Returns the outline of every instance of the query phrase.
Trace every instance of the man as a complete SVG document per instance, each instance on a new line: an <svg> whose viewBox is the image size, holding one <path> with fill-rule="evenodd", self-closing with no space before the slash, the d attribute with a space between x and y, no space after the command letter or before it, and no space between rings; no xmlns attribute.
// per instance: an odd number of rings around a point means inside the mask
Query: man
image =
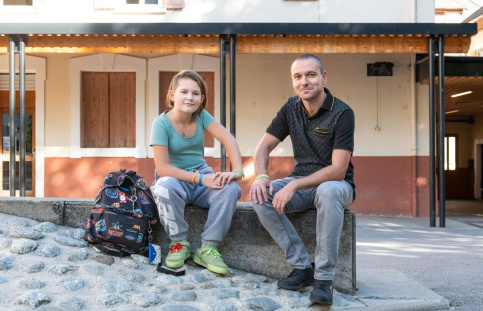
<svg viewBox="0 0 483 311"><path fill-rule="evenodd" d="M257 146L254 163L257 176L250 190L251 200L261 222L276 242L285 252L286 261L294 268L288 277L279 280L278 287L290 290L297 290L313 284L314 288L310 295L310 301L331 306L333 298L332 282L334 278L340 237L343 223L344 209L350 206L354 198L353 167L351 161L354 142L354 114L351 108L339 99L334 97L324 85L327 81L327 74L320 59L313 55L305 54L296 59L291 66L291 72L294 90L297 96L291 97L284 106L280 109ZM317 241L315 256L315 269L311 266L309 255L295 229L284 213L303 211L313 207L317 209L316 231ZM269 153L290 134L295 161L293 170L289 177L273 181L269 179L268 171Z"/></svg>

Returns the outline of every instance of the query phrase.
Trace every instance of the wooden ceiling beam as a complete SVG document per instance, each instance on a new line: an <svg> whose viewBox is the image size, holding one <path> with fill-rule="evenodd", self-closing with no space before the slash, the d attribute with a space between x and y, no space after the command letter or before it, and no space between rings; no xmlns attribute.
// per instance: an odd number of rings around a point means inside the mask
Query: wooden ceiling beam
<svg viewBox="0 0 483 311"><path fill-rule="evenodd" d="M264 38L242 37L237 39L237 53L243 54L268 53L340 53L344 54L353 53L428 53L428 38L420 37L344 37L338 36L336 37L309 37ZM446 38L445 43L445 52L450 53L466 53L471 42L470 38L456 37L458 38Z"/></svg>
<svg viewBox="0 0 483 311"><path fill-rule="evenodd" d="M149 53L168 54L185 53L208 54L218 54L220 45L218 36L180 36L97 36L91 35L89 36L28 36L26 44L26 53ZM344 54L353 53L428 53L428 39L423 37L375 36L363 36L359 37L349 36L289 36L285 37L279 36L238 36L236 45L237 53L243 54L296 53L340 53ZM471 37L446 37L445 42L445 53L466 53L471 41ZM0 53L8 53L8 36L0 36Z"/></svg>
<svg viewBox="0 0 483 311"><path fill-rule="evenodd" d="M208 54L219 53L219 38L215 37L161 37L121 36L105 36L98 37L92 36L84 37L28 37L25 49L27 53L149 53L168 54L185 53ZM0 53L7 53L6 47L2 47L0 43ZM8 46L8 37L6 45Z"/></svg>

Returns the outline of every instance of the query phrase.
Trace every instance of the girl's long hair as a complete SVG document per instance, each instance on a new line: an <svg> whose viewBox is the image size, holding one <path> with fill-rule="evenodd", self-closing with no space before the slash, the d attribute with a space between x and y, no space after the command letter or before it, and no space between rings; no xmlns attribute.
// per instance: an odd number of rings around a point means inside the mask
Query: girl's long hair
<svg viewBox="0 0 483 311"><path fill-rule="evenodd" d="M168 91L166 98L166 106L171 109L174 107L173 103L170 98L169 91L175 92L176 88L178 87L178 83L180 79L190 79L194 81L199 85L201 93L203 99L199 108L193 115L199 114L205 108L207 100L206 85L204 81L200 75L194 71L188 70L182 70L172 78Z"/></svg>

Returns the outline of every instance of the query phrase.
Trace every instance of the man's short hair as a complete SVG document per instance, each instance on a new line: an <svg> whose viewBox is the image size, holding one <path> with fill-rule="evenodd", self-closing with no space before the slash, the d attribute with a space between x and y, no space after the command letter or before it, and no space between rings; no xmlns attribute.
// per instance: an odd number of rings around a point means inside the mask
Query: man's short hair
<svg viewBox="0 0 483 311"><path fill-rule="evenodd" d="M298 60L304 60L311 59L316 61L318 68L319 66L320 72L322 75L325 70L324 66L321 60L316 56L312 54L304 54L302 55L301 55L294 60L294 62Z"/></svg>

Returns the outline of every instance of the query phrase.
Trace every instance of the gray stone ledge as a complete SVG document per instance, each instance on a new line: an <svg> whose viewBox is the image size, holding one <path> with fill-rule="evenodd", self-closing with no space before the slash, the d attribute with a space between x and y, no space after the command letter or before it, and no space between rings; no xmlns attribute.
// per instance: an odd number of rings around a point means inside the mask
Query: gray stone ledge
<svg viewBox="0 0 483 311"><path fill-rule="evenodd" d="M259 221L249 202L239 202L229 232L219 247L225 261L231 267L275 278L285 277L291 271L291 267L285 262L283 253L263 227ZM78 228L84 228L93 203L93 199L49 198L22 198L0 197L0 213L8 214L32 219L42 222L51 222L55 224ZM334 283L335 288L340 292L355 295L356 283L355 214L347 209L344 216L344 222ZM309 210L302 213L288 214L289 218L300 233L307 250L311 255L312 261L315 248L315 228L316 210ZM207 218L207 213L205 209L194 206L188 206L185 211L185 218L189 225L188 239L191 245L192 254L200 244L200 236ZM169 241L162 227L158 227L155 236L155 241L160 242L164 255L168 249Z"/></svg>

